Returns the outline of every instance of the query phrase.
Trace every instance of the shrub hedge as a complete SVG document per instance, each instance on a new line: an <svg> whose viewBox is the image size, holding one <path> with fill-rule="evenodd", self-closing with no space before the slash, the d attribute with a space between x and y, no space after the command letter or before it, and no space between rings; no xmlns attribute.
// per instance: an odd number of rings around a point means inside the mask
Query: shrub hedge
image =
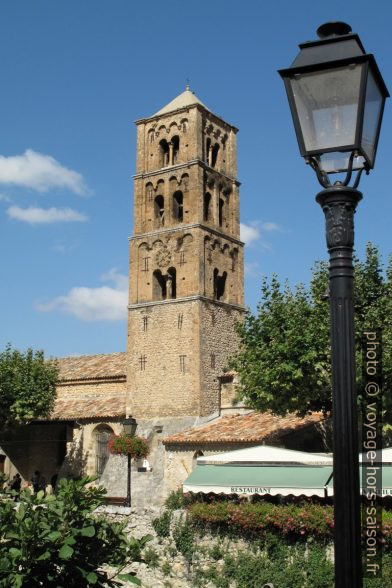
<svg viewBox="0 0 392 588"><path fill-rule="evenodd" d="M252 538L258 537L262 538L271 532L292 540L307 539L311 537L320 541L331 541L333 537L333 507L317 504L300 505L296 504L277 505L266 502L252 503L245 502L235 503L228 501L218 501L216 502L204 503L196 502L188 505L187 509L192 524L207 527L211 530L223 531L231 534L235 533ZM392 548L392 512L383 510L383 537L382 542L388 550Z"/></svg>

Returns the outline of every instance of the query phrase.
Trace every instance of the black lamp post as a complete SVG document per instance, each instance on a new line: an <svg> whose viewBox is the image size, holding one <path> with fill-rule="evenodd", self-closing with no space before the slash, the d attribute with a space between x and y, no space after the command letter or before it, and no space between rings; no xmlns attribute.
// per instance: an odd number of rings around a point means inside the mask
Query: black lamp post
<svg viewBox="0 0 392 588"><path fill-rule="evenodd" d="M129 453L127 456L127 491L126 506L129 507L131 506L131 456ZM136 430L137 426L137 422L134 418L130 417L131 418L126 418L123 422L123 426L125 434L132 437L135 435Z"/></svg>
<svg viewBox="0 0 392 588"><path fill-rule="evenodd" d="M330 260L329 278L330 290L333 390L334 496L335 586L339 588L357 588L362 586L360 527L360 502L357 411L356 402L353 302L353 274L354 212L363 195L357 189L363 169L367 174L374 164L385 100L389 95L373 55L366 54L358 35L352 33L349 25L341 22L323 24L317 31L320 40L299 44L300 51L290 68L278 71L284 80L301 154L315 171L323 189L316 197L326 216L326 237ZM344 172L344 179L331 184L329 174ZM354 171L356 175L353 185L348 187Z"/></svg>

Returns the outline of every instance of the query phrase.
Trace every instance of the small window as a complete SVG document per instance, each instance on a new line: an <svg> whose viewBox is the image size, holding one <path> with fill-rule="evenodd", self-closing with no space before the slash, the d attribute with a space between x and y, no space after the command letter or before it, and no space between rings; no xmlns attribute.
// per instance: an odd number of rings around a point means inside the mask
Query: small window
<svg viewBox="0 0 392 588"><path fill-rule="evenodd" d="M145 316L143 318L143 331L146 332L147 332L148 328L148 318L149 317Z"/></svg>
<svg viewBox="0 0 392 588"><path fill-rule="evenodd" d="M204 198L203 217L204 221L209 221L210 219L210 210L211 198L211 194L208 192L204 194Z"/></svg>
<svg viewBox="0 0 392 588"><path fill-rule="evenodd" d="M183 324L183 315L184 314L180 313L178 315L178 329L181 329Z"/></svg>
<svg viewBox="0 0 392 588"><path fill-rule="evenodd" d="M176 297L176 268L172 267L168 269L168 273L166 277L167 286L166 288L167 294L167 298L175 299Z"/></svg>
<svg viewBox="0 0 392 588"><path fill-rule="evenodd" d="M185 373L186 369L185 361L186 359L186 355L181 355L179 356L180 362L180 371L181 373Z"/></svg>
<svg viewBox="0 0 392 588"><path fill-rule="evenodd" d="M146 187L146 192L148 201L150 202L153 200L153 196L154 190L152 184L148 184Z"/></svg>
<svg viewBox="0 0 392 588"><path fill-rule="evenodd" d="M140 371L145 371L147 360L146 355L142 355L139 357L139 361Z"/></svg>
<svg viewBox="0 0 392 588"><path fill-rule="evenodd" d="M159 195L155 197L154 204L154 213L156 221L156 225L159 227L160 226L164 226L165 222L164 205L164 200L163 196Z"/></svg>
<svg viewBox="0 0 392 588"><path fill-rule="evenodd" d="M217 143L213 146L212 150L211 159L211 167L215 168L217 164L218 158L219 148L219 144Z"/></svg>
<svg viewBox="0 0 392 588"><path fill-rule="evenodd" d="M171 141L172 147L172 164L174 165L178 162L179 152L180 141L178 136L174 136Z"/></svg>
<svg viewBox="0 0 392 588"><path fill-rule="evenodd" d="M167 167L169 164L169 146L168 142L164 139L162 139L159 144L160 150L160 167Z"/></svg>
<svg viewBox="0 0 392 588"><path fill-rule="evenodd" d="M165 300L167 296L166 281L165 277L160 270L155 270L153 273L153 296L154 300Z"/></svg>
<svg viewBox="0 0 392 588"><path fill-rule="evenodd" d="M224 297L226 281L227 277L227 272L225 271L220 277L219 273L219 269L215 268L213 274L214 296L215 300L220 300Z"/></svg>
<svg viewBox="0 0 392 588"><path fill-rule="evenodd" d="M223 198L219 198L219 226L221 227L223 226L224 218L225 206L225 202Z"/></svg>
<svg viewBox="0 0 392 588"><path fill-rule="evenodd" d="M184 221L183 220L183 195L181 191L176 191L173 195L173 213L174 219L179 221L180 222Z"/></svg>

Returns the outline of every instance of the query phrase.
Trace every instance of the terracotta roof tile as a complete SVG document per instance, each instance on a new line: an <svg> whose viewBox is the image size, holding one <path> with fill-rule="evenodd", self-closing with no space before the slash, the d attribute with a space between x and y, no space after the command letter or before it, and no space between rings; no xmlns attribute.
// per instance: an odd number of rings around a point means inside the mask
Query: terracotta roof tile
<svg viewBox="0 0 392 588"><path fill-rule="evenodd" d="M117 352L119 353L80 356L59 358L57 360L60 369L59 378L59 382L70 381L84 380L105 379L126 379L126 352Z"/></svg>
<svg viewBox="0 0 392 588"><path fill-rule="evenodd" d="M245 415L235 414L222 417L207 425L186 430L181 433L170 436L163 440L164 444L222 443L238 443L259 442L291 432L318 422L324 419L323 413L314 413L303 418L290 414L285 417L279 417L267 412L262 413L258 412L252 412Z"/></svg>
<svg viewBox="0 0 392 588"><path fill-rule="evenodd" d="M48 420L68 420L94 418L120 417L125 416L126 411L125 406L126 402L125 397L125 393L118 393L110 395L105 394L99 395L85 395L77 397L69 397L63 396L56 399L55 407Z"/></svg>

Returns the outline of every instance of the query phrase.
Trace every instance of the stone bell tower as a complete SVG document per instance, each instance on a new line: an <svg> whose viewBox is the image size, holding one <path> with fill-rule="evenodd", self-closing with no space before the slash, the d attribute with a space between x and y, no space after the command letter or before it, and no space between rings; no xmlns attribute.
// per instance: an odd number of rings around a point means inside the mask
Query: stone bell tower
<svg viewBox="0 0 392 588"><path fill-rule="evenodd" d="M134 187L134 235L130 240L130 273L128 347L129 414L137 418L204 416L219 410L219 380L228 358L236 349L235 322L241 318L243 311L243 245L239 236L239 184L237 180L236 145L237 129L212 113L188 88L152 117L137 120L137 168Z"/></svg>

